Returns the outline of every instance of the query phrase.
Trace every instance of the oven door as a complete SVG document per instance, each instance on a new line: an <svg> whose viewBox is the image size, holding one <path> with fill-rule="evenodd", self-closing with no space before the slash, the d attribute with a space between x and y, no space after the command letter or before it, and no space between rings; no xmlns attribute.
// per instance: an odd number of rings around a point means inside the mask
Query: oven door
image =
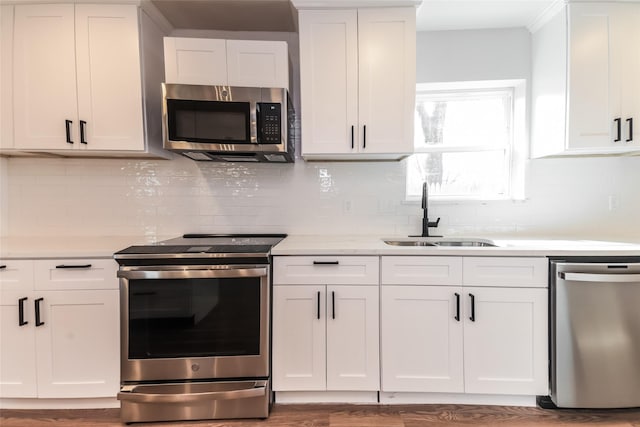
<svg viewBox="0 0 640 427"><path fill-rule="evenodd" d="M121 317L121 379L122 383L142 381L240 378L266 378L269 374L269 265L242 266L202 266L122 267L118 274L120 279Z"/></svg>

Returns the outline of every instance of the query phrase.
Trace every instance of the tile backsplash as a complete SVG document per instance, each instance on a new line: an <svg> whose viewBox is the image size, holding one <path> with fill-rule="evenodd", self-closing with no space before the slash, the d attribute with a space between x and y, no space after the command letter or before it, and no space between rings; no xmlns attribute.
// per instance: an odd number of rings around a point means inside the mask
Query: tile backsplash
<svg viewBox="0 0 640 427"><path fill-rule="evenodd" d="M284 232L292 234L360 234L405 235L419 233L422 212L419 203L405 201L406 162L306 162L299 160L293 164L236 164L197 162L178 156L173 160L90 159L46 159L20 158L2 159L2 222L4 236L129 236L165 237L190 232ZM528 163L527 200L494 202L430 202L430 218L443 217L437 234L475 234L610 238L640 237L635 221L640 215L640 204L633 184L640 181L640 158L539 159Z"/></svg>

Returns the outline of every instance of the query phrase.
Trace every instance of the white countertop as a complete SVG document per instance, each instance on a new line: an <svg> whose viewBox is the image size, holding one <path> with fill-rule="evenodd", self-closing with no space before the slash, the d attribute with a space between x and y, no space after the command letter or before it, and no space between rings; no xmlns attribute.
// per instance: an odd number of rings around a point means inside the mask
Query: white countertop
<svg viewBox="0 0 640 427"><path fill-rule="evenodd" d="M640 256L640 244L586 240L533 239L513 238L493 238L482 236L483 239L491 239L498 247L449 247L427 246L394 246L386 244L383 240L407 240L407 236L369 236L359 235L343 236L321 235L291 235L272 249L272 255L412 255L507 256ZM451 239L457 238L452 235Z"/></svg>
<svg viewBox="0 0 640 427"><path fill-rule="evenodd" d="M86 237L82 236L52 237L39 237L33 236L19 237L5 237L0 240L0 258L8 259L13 258L97 258L112 257L114 253L129 246L141 244L148 244L167 239L166 237L148 236L108 236Z"/></svg>
<svg viewBox="0 0 640 427"><path fill-rule="evenodd" d="M640 256L640 244L586 240L532 238L492 238L484 235L480 238L493 240L498 247L479 247L393 246L385 244L383 240L406 240L407 236L351 235L290 235L271 250L273 255L426 255L471 256ZM0 239L0 258L96 258L111 257L113 253L132 245L149 244L177 236L126 236L82 237L30 237L7 237Z"/></svg>

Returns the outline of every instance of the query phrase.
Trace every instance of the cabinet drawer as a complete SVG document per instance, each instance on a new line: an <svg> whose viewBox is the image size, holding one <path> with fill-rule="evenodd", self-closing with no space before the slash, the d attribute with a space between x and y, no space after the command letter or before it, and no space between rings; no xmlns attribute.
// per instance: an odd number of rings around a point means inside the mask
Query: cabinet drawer
<svg viewBox="0 0 640 427"><path fill-rule="evenodd" d="M548 258L497 257L465 257L463 263L463 282L465 286L498 286L521 287L548 287Z"/></svg>
<svg viewBox="0 0 640 427"><path fill-rule="evenodd" d="M5 291L18 291L33 290L33 260L0 260L0 286L0 290Z"/></svg>
<svg viewBox="0 0 640 427"><path fill-rule="evenodd" d="M300 256L284 257L274 257L274 285L332 284L371 285L377 285L379 281L379 258L374 256Z"/></svg>
<svg viewBox="0 0 640 427"><path fill-rule="evenodd" d="M462 281L462 258L458 257L420 256L384 256L382 259L382 266L381 283L384 285L461 285Z"/></svg>
<svg viewBox="0 0 640 427"><path fill-rule="evenodd" d="M112 258L106 259L73 259L39 260L35 261L35 289L40 290L107 289L118 289L117 268L117 263Z"/></svg>

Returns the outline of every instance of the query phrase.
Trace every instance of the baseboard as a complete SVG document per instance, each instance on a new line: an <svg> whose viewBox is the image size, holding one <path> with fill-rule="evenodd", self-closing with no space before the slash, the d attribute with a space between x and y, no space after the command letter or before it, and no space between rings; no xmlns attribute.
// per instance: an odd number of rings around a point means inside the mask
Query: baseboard
<svg viewBox="0 0 640 427"><path fill-rule="evenodd" d="M385 392L380 392L380 404L457 404L480 405L519 406L532 407L536 407L536 396L502 395L466 394L444 393L411 393L399 392L395 393Z"/></svg>
<svg viewBox="0 0 640 427"><path fill-rule="evenodd" d="M115 408L120 408L120 402L115 398L98 398L76 399L39 399L17 398L4 398L0 399L0 409L92 409Z"/></svg>
<svg viewBox="0 0 640 427"><path fill-rule="evenodd" d="M275 403L282 404L313 403L345 403L368 404L378 404L378 392L354 392L332 391L291 392L279 391L275 393Z"/></svg>

